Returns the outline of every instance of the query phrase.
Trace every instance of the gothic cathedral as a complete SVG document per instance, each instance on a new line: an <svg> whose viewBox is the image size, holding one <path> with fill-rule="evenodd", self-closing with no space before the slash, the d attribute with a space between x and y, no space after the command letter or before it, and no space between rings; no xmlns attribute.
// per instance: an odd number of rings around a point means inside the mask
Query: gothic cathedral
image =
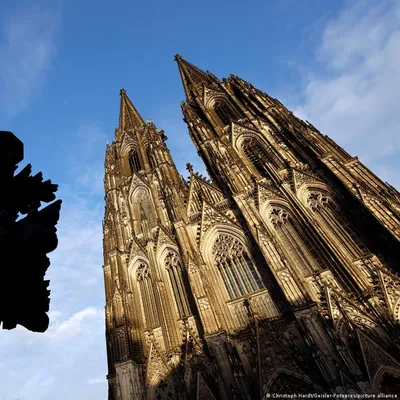
<svg viewBox="0 0 400 400"><path fill-rule="evenodd" d="M358 160L309 123L296 118L285 106L237 76L221 80L212 74L201 70L177 55L176 59L186 96L181 108L192 139L211 179L200 176L188 163L189 177L187 181L179 174L166 144L166 134L151 122L143 120L122 88L119 124L113 144L107 145L105 164L104 272L106 299L106 331L108 362L109 400L154 399L196 399L200 400L263 399L269 394L346 393L400 393L400 193L375 175Z"/></svg>

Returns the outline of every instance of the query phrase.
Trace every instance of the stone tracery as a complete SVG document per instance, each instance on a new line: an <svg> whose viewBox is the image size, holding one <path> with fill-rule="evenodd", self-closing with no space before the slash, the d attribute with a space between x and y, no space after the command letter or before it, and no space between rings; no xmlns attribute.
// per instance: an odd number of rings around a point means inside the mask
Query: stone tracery
<svg viewBox="0 0 400 400"><path fill-rule="evenodd" d="M355 260L368 254L368 250L353 229L351 225L342 215L338 206L331 198L328 194L321 191L312 190L308 192L307 202L309 207L313 212L317 219L330 235L333 240L346 252L347 257L351 260Z"/></svg>
<svg viewBox="0 0 400 400"><path fill-rule="evenodd" d="M270 144L268 144L264 139L261 144L261 141L253 137L249 137L244 139L241 145L242 150L248 159L255 168L262 176L266 176L268 174L268 170L265 167L266 164L272 165L277 170L282 169L284 165L280 157Z"/></svg>
<svg viewBox="0 0 400 400"><path fill-rule="evenodd" d="M321 267L321 262L312 245L304 232L300 236L298 227L297 226L289 211L284 207L280 205L270 205L267 209L268 221L272 226L276 233L277 237L289 260L291 260L294 266L298 267L304 277L308 276L319 270Z"/></svg>
<svg viewBox="0 0 400 400"><path fill-rule="evenodd" d="M175 252L169 249L164 259L165 267L168 273L169 278L173 291L180 318L186 317L190 315L190 309L188 300L186 292L188 288L186 277L184 274L179 255Z"/></svg>
<svg viewBox="0 0 400 400"><path fill-rule="evenodd" d="M191 171L190 185L178 174L162 136L151 122L143 122L123 90L120 122L115 143L108 147L105 170L106 208L104 227L104 274L106 282L106 330L108 350L110 400L129 400L133 397L159 399L198 397L206 399L229 398L234 393L252 398L249 388L262 398L268 391L305 393L325 390L333 393L347 391L371 392L364 368L388 363L379 359L380 350L363 352L370 358L364 363L355 331L362 332L365 346L368 337L386 348L394 336L388 327L397 323L400 305L396 276L390 273L384 257L369 253L371 234L359 227L343 209L343 202L358 199L352 203L356 215L366 204L372 217L383 221L389 188L368 170L362 175L383 189L379 195L361 184L351 170L354 160L332 141L309 124L298 119L279 102L234 75L222 83L217 78L200 70L177 56L188 101L182 108L192 138L213 179L207 185ZM364 212L365 228L373 226L387 242L377 245L384 255L393 258L395 244L390 235L399 229L394 214L382 224L372 224ZM207 373L191 360L199 355L213 367ZM332 172L346 187L352 184L348 193L331 179ZM315 386L308 377L315 373L325 389ZM397 385L394 380L385 378L382 387ZM371 284L362 286L355 275L361 276ZM346 285L337 277L347 271ZM345 375L354 381L354 385L339 379ZM277 339L291 336L281 347ZM125 280L127 269L130 273L131 286ZM395 315L388 325L383 323L389 315ZM371 207L374 195L379 206ZM236 355L228 343L235 343ZM122 369L128 359L131 367ZM393 363L391 372L400 369Z"/></svg>
<svg viewBox="0 0 400 400"><path fill-rule="evenodd" d="M160 326L160 322L158 314L158 308L154 291L154 287L152 278L150 273L149 266L143 262L140 262L137 268L136 273L136 279L138 283L141 296L142 305L143 309L143 313L146 323L146 328L151 329Z"/></svg>
<svg viewBox="0 0 400 400"><path fill-rule="evenodd" d="M230 299L246 295L261 289L264 287L261 278L246 249L236 238L227 234L220 234L213 245L212 253L217 267L224 283Z"/></svg>

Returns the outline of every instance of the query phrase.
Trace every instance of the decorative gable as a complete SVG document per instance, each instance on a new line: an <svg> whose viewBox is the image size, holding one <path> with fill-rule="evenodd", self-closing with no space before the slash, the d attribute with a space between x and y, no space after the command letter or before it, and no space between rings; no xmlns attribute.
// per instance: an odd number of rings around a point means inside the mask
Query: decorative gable
<svg viewBox="0 0 400 400"><path fill-rule="evenodd" d="M146 190L149 189L147 183L142 177L135 173L133 173L132 178L130 185L129 192L129 197L131 197L136 188L140 187L144 187Z"/></svg>
<svg viewBox="0 0 400 400"><path fill-rule="evenodd" d="M168 376L170 372L166 362L164 361L159 352L154 338L150 340L151 344L150 345L150 349L148 357L147 371L147 375L146 380L148 385L152 381L157 377L161 379Z"/></svg>
<svg viewBox="0 0 400 400"><path fill-rule="evenodd" d="M234 221L223 214L211 205L204 201L203 204L201 224L200 231L200 244L208 231L214 226L218 224L233 225L241 229Z"/></svg>
<svg viewBox="0 0 400 400"><path fill-rule="evenodd" d="M370 381L371 385L374 386L374 381L377 374L381 367L387 367L395 369L400 373L400 364L380 346L374 341L361 331L357 329L357 333L366 367Z"/></svg>
<svg viewBox="0 0 400 400"><path fill-rule="evenodd" d="M156 251L160 248L165 244L169 244L173 246L176 246L176 244L172 236L161 226L160 226L158 230L156 242Z"/></svg>
<svg viewBox="0 0 400 400"><path fill-rule="evenodd" d="M224 93L222 91L210 88L204 85L203 86L203 103L206 107L210 107L212 105L211 104L215 98L219 98L224 97Z"/></svg>
<svg viewBox="0 0 400 400"><path fill-rule="evenodd" d="M202 210L202 205L203 199L210 203L214 205L223 201L226 199L221 191L195 174L192 174L190 180L189 192L188 196L187 209L187 216L190 216L199 212Z"/></svg>
<svg viewBox="0 0 400 400"><path fill-rule="evenodd" d="M237 139L244 133L245 133L249 136L253 136L257 138L261 137L261 132L257 130L257 129L254 125L250 123L245 124L247 123L232 122L231 127L231 129L229 135L230 140L234 148L238 149L237 143Z"/></svg>
<svg viewBox="0 0 400 400"><path fill-rule="evenodd" d="M263 181L265 182L260 182L257 186L257 202L259 206L259 211L261 212L262 205L263 205L267 202L274 199L283 199L283 198L279 190L279 188L270 181Z"/></svg>
<svg viewBox="0 0 400 400"><path fill-rule="evenodd" d="M119 148L119 154L123 155L128 153L131 149L136 149L138 145L137 138L136 138L133 130L131 129L130 129L122 133L121 142Z"/></svg>
<svg viewBox="0 0 400 400"><path fill-rule="evenodd" d="M128 265L130 265L133 259L137 256L141 256L145 258L147 258L146 252L141 246L138 241L134 238L133 238L130 244L130 246L128 252L129 256L128 261Z"/></svg>
<svg viewBox="0 0 400 400"><path fill-rule="evenodd" d="M291 169L293 170L292 175L294 189L297 191L304 183L310 183L315 182L324 183L319 177L319 176L306 168L299 168L295 167Z"/></svg>

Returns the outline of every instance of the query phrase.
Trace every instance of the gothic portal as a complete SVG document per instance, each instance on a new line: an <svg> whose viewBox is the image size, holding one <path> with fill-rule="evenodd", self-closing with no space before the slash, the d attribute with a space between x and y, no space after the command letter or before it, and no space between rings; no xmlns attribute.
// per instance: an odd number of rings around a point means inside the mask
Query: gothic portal
<svg viewBox="0 0 400 400"><path fill-rule="evenodd" d="M397 393L400 386L400 280L398 276L400 253L400 193L383 182L359 161L310 124L297 118L279 102L233 74L221 81L211 73L202 71L177 55L176 59L186 95L182 110L191 137L206 167L211 180L202 177L188 164L190 177L187 181L179 174L166 144L166 135L150 121L144 122L125 92L121 90L120 118L114 142L106 148L105 170L104 265L109 395L109 400L152 399L261 399L268 393Z"/></svg>

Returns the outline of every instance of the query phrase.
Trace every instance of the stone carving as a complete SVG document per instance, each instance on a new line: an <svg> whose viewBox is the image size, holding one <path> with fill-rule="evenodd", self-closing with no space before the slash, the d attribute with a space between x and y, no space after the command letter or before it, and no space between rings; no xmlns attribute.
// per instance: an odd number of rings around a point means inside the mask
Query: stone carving
<svg viewBox="0 0 400 400"><path fill-rule="evenodd" d="M50 280L43 280L50 263L47 254L56 249L58 242L55 227L58 221L61 207L60 199L41 209L42 203L53 202L58 185L52 184L50 180L44 181L41 172L31 176L31 165L29 164L14 176L17 165L23 158L23 143L10 132L0 130L0 182L1 186L0 203L0 249L3 259L1 266L2 270L2 287L0 291L0 320L3 324L3 329L14 329L18 323L31 331L38 332L43 332L47 330L49 323L48 312L50 303L48 286Z"/></svg>
<svg viewBox="0 0 400 400"><path fill-rule="evenodd" d="M373 387L361 356L363 349L373 381L379 380L385 367L397 372L400 354L396 321L400 319L400 288L395 269L400 258L398 213L393 205L400 197L395 189L385 184L310 124L298 119L278 101L233 75L221 83L213 74L203 71L176 55L187 98L182 109L191 137L211 176L212 183L195 172L189 163L190 183L182 178L170 156L163 133L150 121L144 122L123 91L117 141L106 148L104 245L106 292L106 331L108 347L110 400L151 399L236 399L263 398L268 393L370 393ZM140 172L129 173L126 155L134 148L138 155L129 160ZM140 154L146 154L152 165L142 165ZM396 384L386 378L384 388ZM382 349L381 353L370 343L369 339ZM133 362L129 368L122 367L125 362ZM120 241L122 231L127 242ZM118 381L119 394L114 390Z"/></svg>

